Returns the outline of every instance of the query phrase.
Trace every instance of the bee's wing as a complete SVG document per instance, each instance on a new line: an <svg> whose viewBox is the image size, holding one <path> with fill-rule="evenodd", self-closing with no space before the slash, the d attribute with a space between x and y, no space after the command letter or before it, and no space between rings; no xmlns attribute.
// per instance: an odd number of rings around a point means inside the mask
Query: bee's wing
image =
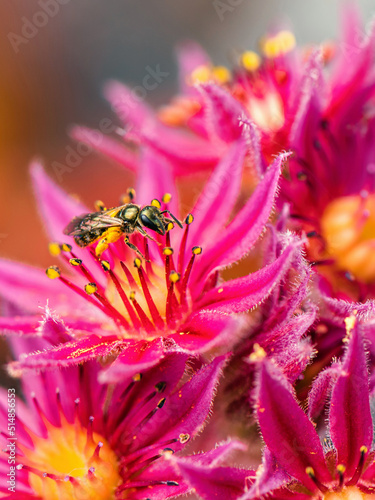
<svg viewBox="0 0 375 500"><path fill-rule="evenodd" d="M64 234L75 236L79 236L85 233L100 229L105 229L111 227L121 227L124 221L118 218L112 217L101 212L97 212L90 214L85 214L74 218L68 225L64 230Z"/></svg>

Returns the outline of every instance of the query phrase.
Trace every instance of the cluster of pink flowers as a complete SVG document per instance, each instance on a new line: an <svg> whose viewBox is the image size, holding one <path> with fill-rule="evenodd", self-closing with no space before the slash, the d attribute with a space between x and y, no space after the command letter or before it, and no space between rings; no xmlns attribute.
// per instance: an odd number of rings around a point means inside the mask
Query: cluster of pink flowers
<svg viewBox="0 0 375 500"><path fill-rule="evenodd" d="M7 337L14 358L7 367L10 374L20 379L22 394L15 399L15 416L9 410L9 391L0 391L1 471L0 498L57 500L86 499L162 499L184 496L207 500L293 499L356 500L375 498L375 452L373 419L375 392L375 32L363 29L354 9L347 9L341 41L316 47L298 48L292 33L283 29L261 39L261 55L251 50L240 55L233 70L213 64L201 48L190 42L179 48L180 92L166 105L155 111L120 83L109 83L105 93L122 123L123 137L102 137L100 144L90 139L97 134L83 127L74 127L72 136L111 157L135 174L135 191L128 186L119 211L115 200L109 200L114 209L107 210L101 201L90 209L61 189L36 162L30 170L39 208L50 240L51 266L46 270L0 259L1 333ZM157 224L141 214L143 206L157 214ZM77 229L73 239L66 227Z"/></svg>

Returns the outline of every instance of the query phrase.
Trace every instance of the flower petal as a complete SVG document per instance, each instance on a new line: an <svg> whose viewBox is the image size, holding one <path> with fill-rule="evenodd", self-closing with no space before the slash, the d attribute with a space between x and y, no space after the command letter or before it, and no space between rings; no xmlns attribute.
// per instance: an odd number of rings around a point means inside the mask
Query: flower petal
<svg viewBox="0 0 375 500"><path fill-rule="evenodd" d="M76 126L71 129L70 134L72 138L91 147L99 152L112 159L133 172L137 171L139 162L138 155L129 149L128 149L118 141L108 136L106 136L100 131L91 129L81 126Z"/></svg>
<svg viewBox="0 0 375 500"><path fill-rule="evenodd" d="M246 151L246 146L244 140L240 139L233 144L216 168L207 182L192 211L195 220L189 229L189 240L192 246L201 246L205 247L206 243L212 242L212 238L217 235L224 226L233 209L239 193L243 167L243 163Z"/></svg>
<svg viewBox="0 0 375 500"><path fill-rule="evenodd" d="M262 180L257 187L249 200L228 227L223 231L223 235L215 240L209 248L205 249L200 259L200 264L193 273L194 282L202 287L202 283L207 275L217 268L221 268L227 266L245 256L250 250L263 231L272 210L275 198L278 182L283 161L287 158L288 154L280 154L266 172Z"/></svg>
<svg viewBox="0 0 375 500"><path fill-rule="evenodd" d="M265 359L260 363L256 395L256 412L262 435L267 446L278 462L288 474L297 479L311 491L316 491L316 485L310 478L306 471L306 467L312 467L317 478L322 482L331 480L325 464L323 449L318 436L313 425L298 404L292 394L292 388L278 368Z"/></svg>
<svg viewBox="0 0 375 500"><path fill-rule="evenodd" d="M119 352L123 346L123 341L119 341L116 336L100 337L96 335L92 335L81 339L67 342L45 351L22 355L19 360L8 365L10 372L17 376L23 371L27 369L43 369L61 367L66 367L101 357L105 358Z"/></svg>
<svg viewBox="0 0 375 500"><path fill-rule="evenodd" d="M284 250L280 257L271 264L247 276L235 279L227 282L205 294L197 306L202 309L212 309L217 312L234 313L245 312L257 305L268 296L285 274L289 267L294 255L295 245L291 245Z"/></svg>
<svg viewBox="0 0 375 500"><path fill-rule="evenodd" d="M219 86L212 83L198 85L198 88L202 93L207 104L205 109L207 122L213 133L224 142L230 142L238 140L242 134L242 128L240 124L240 118L246 115L244 107L229 93Z"/></svg>
<svg viewBox="0 0 375 500"><path fill-rule="evenodd" d="M361 454L360 449L363 445L370 449L372 444L373 428L369 399L368 375L365 352L362 337L357 320L350 332L350 338L347 350L344 356L341 372L333 388L329 412L330 434L337 451L337 462L344 464L346 468L346 473L349 478L358 466Z"/></svg>
<svg viewBox="0 0 375 500"><path fill-rule="evenodd" d="M179 86L181 91L184 95L187 94L196 93L195 88L188 83L188 79L190 78L193 71L200 66L205 66L211 63L207 54L200 45L190 40L178 45L176 51L178 63L179 75Z"/></svg>

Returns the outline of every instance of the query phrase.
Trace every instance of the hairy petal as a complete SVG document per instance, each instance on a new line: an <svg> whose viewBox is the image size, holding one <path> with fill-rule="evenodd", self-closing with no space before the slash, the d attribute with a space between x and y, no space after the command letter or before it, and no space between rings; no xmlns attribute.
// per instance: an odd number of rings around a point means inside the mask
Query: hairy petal
<svg viewBox="0 0 375 500"><path fill-rule="evenodd" d="M260 364L256 392L256 413L264 441L277 461L286 472L298 480L311 491L316 491L316 486L306 472L306 467L312 467L318 479L322 482L330 480L330 476L326 467L322 445L313 425L298 404L292 393L292 389L278 368L265 359Z"/></svg>
<svg viewBox="0 0 375 500"><path fill-rule="evenodd" d="M257 305L269 295L272 290L282 278L288 269L293 258L295 246L291 245L284 250L281 256L272 263L256 272L244 277L235 279L222 284L221 286L207 292L199 303L199 308L212 309L216 311L228 313L247 311Z"/></svg>
<svg viewBox="0 0 375 500"><path fill-rule="evenodd" d="M348 347L344 357L341 372L333 388L329 412L330 434L338 455L338 463L343 463L346 467L346 475L351 476L354 472L360 460L360 450L361 446L371 447L373 432L373 427L370 409L367 365L362 336L357 322L351 331Z"/></svg>

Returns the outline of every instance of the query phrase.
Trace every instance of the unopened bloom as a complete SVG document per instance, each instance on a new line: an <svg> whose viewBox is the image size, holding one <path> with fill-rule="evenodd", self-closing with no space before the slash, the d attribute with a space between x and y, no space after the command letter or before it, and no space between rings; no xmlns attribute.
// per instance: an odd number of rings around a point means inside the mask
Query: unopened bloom
<svg viewBox="0 0 375 500"><path fill-rule="evenodd" d="M258 380L256 389L255 408L261 433L267 448L264 464L259 472L257 481L242 500L256 498L267 493L274 498L285 498L308 499L327 499L373 498L375 493L375 478L372 422L365 351L361 332L354 316L347 318L348 343L346 352L341 362L334 365L330 371L322 372L314 383L309 399L309 414L313 414L316 406L326 402L329 406L327 437L323 444L315 426L296 401L291 387L278 368L264 357L258 361Z"/></svg>
<svg viewBox="0 0 375 500"><path fill-rule="evenodd" d="M159 239L159 244L147 241L143 236L133 235L138 247L144 251L146 263L120 241L111 244L99 261L91 247L80 248L61 241L63 229L73 217L89 211L69 197L46 176L40 166L34 166L33 176L41 211L54 244L50 248L63 262L64 270L52 265L47 271L47 277L56 279L49 281L44 272L6 261L1 262L2 295L16 305L33 313L48 300L50 308L56 311L66 323L59 333L48 337L53 347L47 351L23 357L18 367L39 368L56 365L67 365L99 357L106 358L118 355L127 365L117 363L117 369L136 372L157 362L165 350L174 349L197 353L206 351L214 346L225 345L225 350L229 351L228 338L235 339L232 314L249 310L265 298L285 273L294 254L296 243L287 246L281 256L255 273L223 283L219 276L219 270L230 265L247 254L262 232L272 209L284 155L280 155L268 169L252 196L228 225L227 221L234 207L240 187L243 162L246 152L246 139L240 136L213 173L190 214L186 216L184 230L175 227ZM177 215L177 197L164 197L165 191L175 193L168 162L150 150L144 158L145 164L140 173L136 201L148 205L153 197L168 202L173 213ZM28 319L2 319L1 326L8 330L43 335L43 330L35 331L36 316Z"/></svg>
<svg viewBox="0 0 375 500"><path fill-rule="evenodd" d="M16 493L10 495L20 499L71 500L78 498L95 499L163 499L189 492L190 486L172 464L170 457L185 446L203 426L210 410L211 402L223 362L222 357L203 368L182 386L178 384L185 370L186 354L174 353L166 356L157 367L132 377L127 377L116 384L98 384L96 380L100 365L92 361L81 367L71 367L63 371L57 370L48 374L29 375L22 381L26 404L16 399ZM193 466L203 467L218 462L236 445L228 443L208 453L184 458ZM2 471L6 470L9 453L6 425L1 440L0 466ZM2 422L7 422L6 400L1 404L0 415ZM6 481L2 481L0 488L1 495L8 493Z"/></svg>

